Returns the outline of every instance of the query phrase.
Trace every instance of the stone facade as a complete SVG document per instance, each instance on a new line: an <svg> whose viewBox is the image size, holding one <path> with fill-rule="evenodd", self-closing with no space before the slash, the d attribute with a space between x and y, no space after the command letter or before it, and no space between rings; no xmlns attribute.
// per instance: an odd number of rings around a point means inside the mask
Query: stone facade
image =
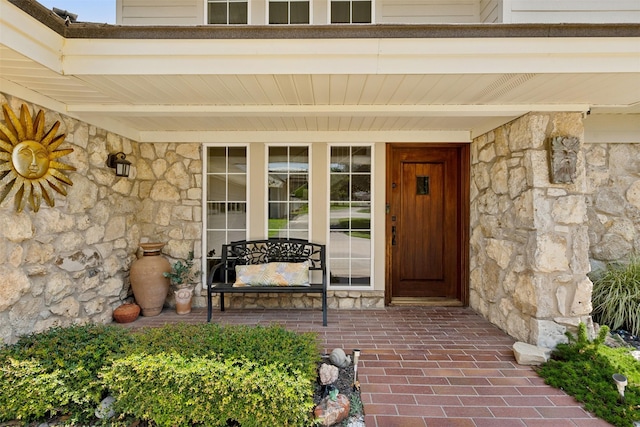
<svg viewBox="0 0 640 427"><path fill-rule="evenodd" d="M37 213L28 208L18 214L12 200L5 200L0 207L0 269L0 342L12 343L21 335L43 330L52 326L88 322L110 322L113 309L129 296L128 272L141 240L166 241L165 253L176 258L185 258L191 249L200 257L202 168L199 146L194 144L142 144L25 102L34 116L40 109L44 110L47 130L58 120L61 124L58 134L65 133L67 138L60 148L73 148L74 152L60 159L78 169L68 174L73 183L66 197L55 192L55 207L42 206ZM105 165L107 154L123 151L133 166L130 178L119 178ZM0 94L0 104L8 103L14 112L19 112L23 100Z"/></svg>
<svg viewBox="0 0 640 427"><path fill-rule="evenodd" d="M636 144L594 144L585 146L588 185L587 212L589 219L589 236L592 265L594 269L603 268L606 262L626 259L634 252L640 254L640 138Z"/></svg>
<svg viewBox="0 0 640 427"><path fill-rule="evenodd" d="M565 340L564 332L582 322L590 323L592 284L586 275L590 271L588 219L586 198L587 184L583 149L578 153L577 172L573 184L551 184L549 174L549 139L558 136L576 137L583 142L582 116L577 113L539 114L531 113L474 140L472 144L471 173L470 303L473 308L516 339L545 347L554 347L557 343Z"/></svg>
<svg viewBox="0 0 640 427"><path fill-rule="evenodd" d="M592 264L621 259L640 249L640 144L583 144L582 116L577 113L531 113L474 140L471 147L470 304L475 310L517 339L548 348L565 339L564 332L582 322L590 323L592 285L587 276ZM36 214L28 208L18 214L11 199L0 205L0 327L0 341L11 343L19 336L54 326L86 322L110 322L113 309L131 296L128 273L141 241L165 241L164 252L170 261L185 257L193 250L198 264L202 256L202 153L200 144L155 144L139 143L45 109L47 129L56 121L62 122L59 132L68 135L61 148L75 149L62 160L78 169L68 174L73 182L66 197L55 193L55 207L44 206ZM555 136L577 137L581 144L574 183L550 184L548 140ZM229 307L321 308L317 295L229 295ZM384 307L384 291L329 291L330 309L363 309ZM105 163L108 154L122 151L133 164L130 178L118 178ZM0 94L0 103L7 103L17 112L24 101ZM206 307L205 293L198 285L194 299L195 307ZM40 107L27 103L34 117Z"/></svg>

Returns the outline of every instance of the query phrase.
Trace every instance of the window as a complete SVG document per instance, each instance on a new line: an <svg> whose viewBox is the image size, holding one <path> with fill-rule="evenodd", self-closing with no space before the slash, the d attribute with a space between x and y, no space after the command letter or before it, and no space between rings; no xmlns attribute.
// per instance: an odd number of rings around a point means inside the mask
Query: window
<svg viewBox="0 0 640 427"><path fill-rule="evenodd" d="M371 166L372 152L372 146L331 146L330 151L330 166L329 257L330 284L334 286L370 286L371 282L372 256L371 229L371 184L372 170Z"/></svg>
<svg viewBox="0 0 640 427"><path fill-rule="evenodd" d="M224 147L216 146L214 147L206 147L206 215L205 219L207 259L208 263L207 270L211 268L213 259L221 255L222 245L233 241L246 239L247 223L247 147L234 146Z"/></svg>
<svg viewBox="0 0 640 427"><path fill-rule="evenodd" d="M270 0L269 3L269 24L309 24L310 20L310 14L309 1Z"/></svg>
<svg viewBox="0 0 640 427"><path fill-rule="evenodd" d="M268 237L309 239L309 187L309 146L269 146L268 151L268 177L267 181L268 203Z"/></svg>
<svg viewBox="0 0 640 427"><path fill-rule="evenodd" d="M337 0L335 1L331 1L331 23L372 23L372 1L348 0Z"/></svg>
<svg viewBox="0 0 640 427"><path fill-rule="evenodd" d="M208 0L208 24L248 24L248 0Z"/></svg>

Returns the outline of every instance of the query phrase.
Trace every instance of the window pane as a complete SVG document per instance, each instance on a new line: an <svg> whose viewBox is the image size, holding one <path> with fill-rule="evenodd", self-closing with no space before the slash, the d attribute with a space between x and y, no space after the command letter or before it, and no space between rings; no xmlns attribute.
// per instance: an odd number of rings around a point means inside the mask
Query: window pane
<svg viewBox="0 0 640 427"><path fill-rule="evenodd" d="M355 172L371 172L371 147L353 147L353 161L352 170Z"/></svg>
<svg viewBox="0 0 640 427"><path fill-rule="evenodd" d="M228 234L228 241L231 242L243 240L247 239L246 238L246 232L244 231L230 231Z"/></svg>
<svg viewBox="0 0 640 427"><path fill-rule="evenodd" d="M226 203L207 203L207 220L208 228L213 229L226 229Z"/></svg>
<svg viewBox="0 0 640 427"><path fill-rule="evenodd" d="M305 231L291 230L288 237L291 238L295 238L299 239L308 240L308 233L305 229Z"/></svg>
<svg viewBox="0 0 640 427"><path fill-rule="evenodd" d="M269 2L269 24L288 24L288 2Z"/></svg>
<svg viewBox="0 0 640 427"><path fill-rule="evenodd" d="M332 1L331 4L331 23L350 23L350 6L349 1Z"/></svg>
<svg viewBox="0 0 640 427"><path fill-rule="evenodd" d="M269 174L268 179L268 201L284 201L288 200L287 176L283 174Z"/></svg>
<svg viewBox="0 0 640 427"><path fill-rule="evenodd" d="M330 230L349 229L350 225L350 209L349 204L332 203L330 207Z"/></svg>
<svg viewBox="0 0 640 427"><path fill-rule="evenodd" d="M369 259L365 260L353 260L351 266L351 284L357 286L365 286L371 283L370 277L371 267L371 263Z"/></svg>
<svg viewBox="0 0 640 427"><path fill-rule="evenodd" d="M207 152L207 169L208 173L226 173L226 151L224 147L208 147Z"/></svg>
<svg viewBox="0 0 640 427"><path fill-rule="evenodd" d="M290 229L303 229L308 230L309 226L308 203L291 203L290 206L289 216L290 220Z"/></svg>
<svg viewBox="0 0 640 427"><path fill-rule="evenodd" d="M370 183L371 175L357 175L353 174L352 177L352 200L357 201L367 201L371 200L370 194L371 182Z"/></svg>
<svg viewBox="0 0 640 427"><path fill-rule="evenodd" d="M246 162L246 147L233 147L229 149L229 173L245 173L245 175L247 171Z"/></svg>
<svg viewBox="0 0 640 427"><path fill-rule="evenodd" d="M371 254L371 236L370 232L355 231L351 233L350 237L351 253L351 259L366 259L370 258Z"/></svg>
<svg viewBox="0 0 640 427"><path fill-rule="evenodd" d="M369 206L356 205L354 204L351 210L351 228L354 230L371 230L371 211Z"/></svg>
<svg viewBox="0 0 640 427"><path fill-rule="evenodd" d="M233 2L229 4L229 24L247 24L248 22L247 2Z"/></svg>
<svg viewBox="0 0 640 427"><path fill-rule="evenodd" d="M350 147L331 147L331 172L350 172Z"/></svg>
<svg viewBox="0 0 640 427"><path fill-rule="evenodd" d="M290 160L293 165L298 165L300 171L301 170L308 171L309 155L309 151L308 147L290 147Z"/></svg>
<svg viewBox="0 0 640 427"><path fill-rule="evenodd" d="M207 201L226 201L226 175L208 175L207 180Z"/></svg>
<svg viewBox="0 0 640 427"><path fill-rule="evenodd" d="M332 259L330 263L330 284L335 285L349 285L350 267L348 259Z"/></svg>
<svg viewBox="0 0 640 427"><path fill-rule="evenodd" d="M352 1L352 23L371 23L371 1Z"/></svg>
<svg viewBox="0 0 640 427"><path fill-rule="evenodd" d="M228 179L229 191L228 200L233 201L246 201L246 175L228 175Z"/></svg>
<svg viewBox="0 0 640 427"><path fill-rule="evenodd" d="M208 24L227 24L227 7L226 3L208 3Z"/></svg>
<svg viewBox="0 0 640 427"><path fill-rule="evenodd" d="M289 185L290 197L292 201L295 200L308 200L308 175L290 175Z"/></svg>
<svg viewBox="0 0 640 427"><path fill-rule="evenodd" d="M309 1L295 1L290 3L290 24L309 24Z"/></svg>
<svg viewBox="0 0 640 427"><path fill-rule="evenodd" d="M349 175L332 175L331 180L330 199L333 201L345 201L349 200Z"/></svg>
<svg viewBox="0 0 640 427"><path fill-rule="evenodd" d="M269 147L269 162L268 166L269 168L269 172L279 172L288 170L288 152L287 147Z"/></svg>
<svg viewBox="0 0 640 427"><path fill-rule="evenodd" d="M246 203L228 203L228 229L246 229Z"/></svg>
<svg viewBox="0 0 640 427"><path fill-rule="evenodd" d="M222 256L222 244L226 243L225 238L225 231L207 231L207 245L208 253L215 249L215 255L212 254L212 256Z"/></svg>

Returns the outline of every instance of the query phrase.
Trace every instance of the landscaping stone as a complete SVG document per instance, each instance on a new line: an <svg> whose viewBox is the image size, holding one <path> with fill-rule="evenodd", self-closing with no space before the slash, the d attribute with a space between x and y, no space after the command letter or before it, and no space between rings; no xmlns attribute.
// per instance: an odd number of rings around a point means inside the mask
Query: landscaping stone
<svg viewBox="0 0 640 427"><path fill-rule="evenodd" d="M328 427L347 419L349 415L350 405L349 398L343 394L339 393L333 401L330 396L326 396L316 407L314 410L314 415L321 426Z"/></svg>
<svg viewBox="0 0 640 427"><path fill-rule="evenodd" d="M552 350L548 348L535 346L524 342L517 342L512 346L517 363L521 365L539 365L548 361L550 357Z"/></svg>
<svg viewBox="0 0 640 427"><path fill-rule="evenodd" d="M321 385L327 385L332 384L338 380L339 374L339 370L337 366L329 365L323 363L319 369L319 379Z"/></svg>

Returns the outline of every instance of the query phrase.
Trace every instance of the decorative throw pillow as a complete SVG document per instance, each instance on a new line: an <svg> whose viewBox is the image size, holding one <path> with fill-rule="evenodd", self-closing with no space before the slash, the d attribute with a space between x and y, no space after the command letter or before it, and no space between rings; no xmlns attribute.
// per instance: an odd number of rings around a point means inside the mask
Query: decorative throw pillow
<svg viewBox="0 0 640 427"><path fill-rule="evenodd" d="M251 265L239 265L235 267L236 273L236 280L233 287L252 286L309 286L309 261L299 263L275 262L271 263Z"/></svg>

